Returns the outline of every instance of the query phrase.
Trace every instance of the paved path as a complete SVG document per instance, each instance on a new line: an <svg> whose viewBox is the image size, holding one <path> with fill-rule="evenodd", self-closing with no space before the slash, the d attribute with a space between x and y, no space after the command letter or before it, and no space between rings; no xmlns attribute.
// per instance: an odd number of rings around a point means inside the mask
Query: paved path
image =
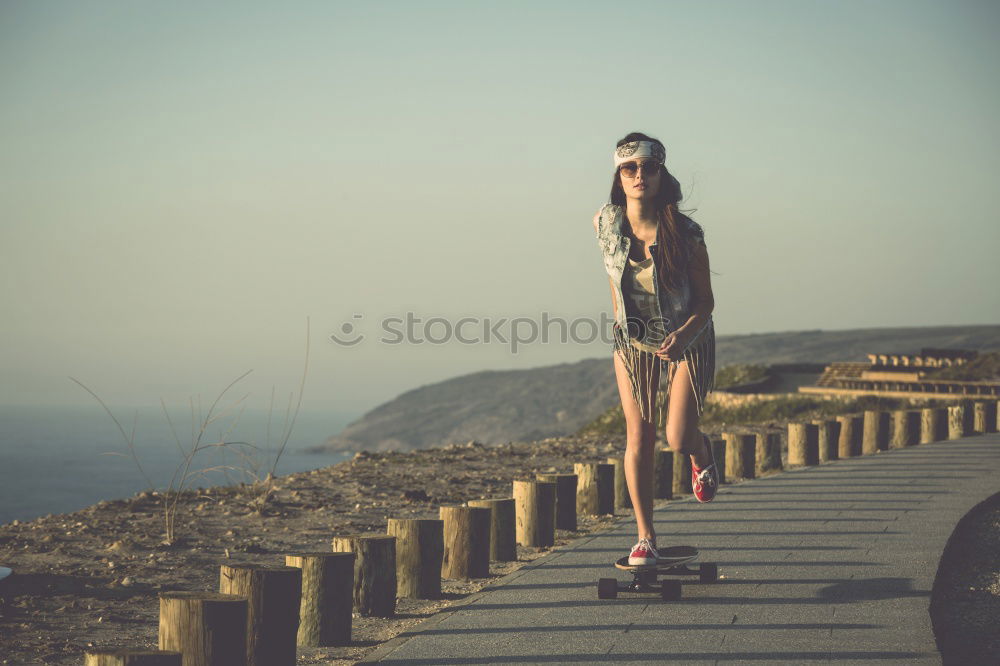
<svg viewBox="0 0 1000 666"><path fill-rule="evenodd" d="M615 576L624 582L631 576L610 565L636 541L633 517L623 517L611 530L577 540L537 560L380 647L363 663L402 664L572 664L583 662L623 664L746 662L796 663L832 660L861 663L940 664L928 610L937 565L947 540L959 519L972 507L1000 489L1000 434L987 434L834 462L722 487L715 501L704 506L691 499L661 503L654 516L660 546L678 543L699 546L703 561L717 561L722 579L716 584L684 583L682 600L664 602L655 594L622 593L617 600L597 599L596 579Z"/></svg>

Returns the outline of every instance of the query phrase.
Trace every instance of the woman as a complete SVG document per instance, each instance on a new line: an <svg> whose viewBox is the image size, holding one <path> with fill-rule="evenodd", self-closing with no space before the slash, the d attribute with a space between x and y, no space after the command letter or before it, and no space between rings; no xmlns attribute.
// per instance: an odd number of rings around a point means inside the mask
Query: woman
<svg viewBox="0 0 1000 666"><path fill-rule="evenodd" d="M709 262L702 227L678 210L681 193L679 183L664 166L666 151L661 142L642 133L631 133L618 142L614 155L615 172L609 202L594 216L594 225L610 282L615 316L613 362L626 422L625 474L637 522L638 540L629 555L629 564L653 564L657 561L656 536L652 520L654 451L657 429L665 423L665 438L675 455L690 455L692 466L692 489L699 503L713 500L718 486L718 474L710 441L698 428L707 394L714 386L715 335L712 314L714 302L710 281ZM655 411L660 378L666 377L662 412Z"/></svg>

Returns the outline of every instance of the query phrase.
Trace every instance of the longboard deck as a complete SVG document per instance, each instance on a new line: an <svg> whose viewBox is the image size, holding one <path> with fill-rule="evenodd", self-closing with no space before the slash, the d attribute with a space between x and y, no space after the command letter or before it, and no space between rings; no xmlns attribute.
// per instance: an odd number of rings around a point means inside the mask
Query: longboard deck
<svg viewBox="0 0 1000 666"><path fill-rule="evenodd" d="M628 565L628 555L621 558L615 562L615 566L620 569L629 571L656 570L666 569L688 563L698 558L699 553L696 548L689 546L674 546L663 549L659 551L659 558L656 564L646 565Z"/></svg>
<svg viewBox="0 0 1000 666"><path fill-rule="evenodd" d="M718 569L716 563L701 563L689 568L688 564L699 557L698 549L690 546L676 546L660 550L658 563L651 565L629 565L627 556L615 561L615 567L632 573L632 582L623 587L616 578L602 578L598 580L598 597L602 599L617 598L619 592L659 592L661 597L665 601L680 599L682 592L681 584L677 577L697 576L698 582L709 583L718 581Z"/></svg>

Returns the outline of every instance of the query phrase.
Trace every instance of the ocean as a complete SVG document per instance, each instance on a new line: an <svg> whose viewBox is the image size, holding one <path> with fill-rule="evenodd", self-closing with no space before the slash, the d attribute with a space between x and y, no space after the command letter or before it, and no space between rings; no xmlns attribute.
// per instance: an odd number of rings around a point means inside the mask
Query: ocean
<svg viewBox="0 0 1000 666"><path fill-rule="evenodd" d="M73 512L102 500L128 497L150 488L117 425L96 401L92 406L0 406L0 524L31 520L43 515ZM244 445L212 446L198 452L193 458L185 488L227 485L252 480L247 470L255 464L262 479L269 471L280 446L285 412L276 410L271 420L270 440L267 436L267 411L245 409L233 427L239 407L207 426L201 444L244 441L259 448L256 452ZM135 418L135 455L154 489L166 490L173 474L181 475L183 456L161 407L109 407L129 435ZM299 450L320 444L360 415L352 413L303 411L299 413L275 473L279 475L325 467L352 457L352 453L306 454ZM188 452L192 447L192 422L190 411L168 410L181 445ZM255 456L256 460L244 460L240 451ZM211 467L236 468L203 471Z"/></svg>

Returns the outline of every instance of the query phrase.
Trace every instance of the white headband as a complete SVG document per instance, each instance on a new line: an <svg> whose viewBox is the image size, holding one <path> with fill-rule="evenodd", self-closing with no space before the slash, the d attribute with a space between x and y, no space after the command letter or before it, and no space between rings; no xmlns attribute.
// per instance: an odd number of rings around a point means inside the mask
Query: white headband
<svg viewBox="0 0 1000 666"><path fill-rule="evenodd" d="M665 150L661 144L655 142L642 140L630 142L616 148L613 156L614 160L614 164L616 168L626 161L642 158L651 158L656 160L662 164L665 160Z"/></svg>

